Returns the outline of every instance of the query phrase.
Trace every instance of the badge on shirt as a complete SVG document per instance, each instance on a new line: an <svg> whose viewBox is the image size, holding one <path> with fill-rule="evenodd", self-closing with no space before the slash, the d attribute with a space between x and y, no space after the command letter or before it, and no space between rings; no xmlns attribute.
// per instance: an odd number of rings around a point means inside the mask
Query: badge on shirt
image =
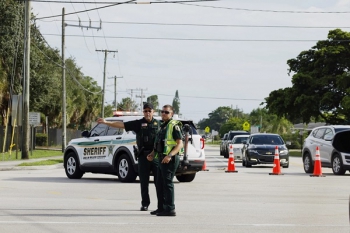
<svg viewBox="0 0 350 233"><path fill-rule="evenodd" d="M154 125L158 125L157 120L156 122L155 120Z"/></svg>
<svg viewBox="0 0 350 233"><path fill-rule="evenodd" d="M147 123L142 123L141 127L142 126L143 127L147 127Z"/></svg>

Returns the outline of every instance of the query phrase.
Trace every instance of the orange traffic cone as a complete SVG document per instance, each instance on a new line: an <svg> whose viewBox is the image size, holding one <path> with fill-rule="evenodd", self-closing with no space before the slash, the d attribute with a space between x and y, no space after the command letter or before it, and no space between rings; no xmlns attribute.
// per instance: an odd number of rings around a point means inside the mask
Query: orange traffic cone
<svg viewBox="0 0 350 233"><path fill-rule="evenodd" d="M228 167L226 171L224 172L239 172L235 170L234 157L233 149L233 145L231 143L229 146L229 154Z"/></svg>
<svg viewBox="0 0 350 233"><path fill-rule="evenodd" d="M204 163L202 167L202 171L208 171L210 170L206 168L206 161L204 161Z"/></svg>
<svg viewBox="0 0 350 233"><path fill-rule="evenodd" d="M326 176L322 175L322 170L321 166L320 153L318 145L316 148L316 152L314 166L314 171L312 175L309 176L313 177L324 177Z"/></svg>
<svg viewBox="0 0 350 233"><path fill-rule="evenodd" d="M281 172L280 162L279 157L279 153L278 146L275 147L275 151L274 162L273 169L272 173L269 173L269 175L284 175Z"/></svg>

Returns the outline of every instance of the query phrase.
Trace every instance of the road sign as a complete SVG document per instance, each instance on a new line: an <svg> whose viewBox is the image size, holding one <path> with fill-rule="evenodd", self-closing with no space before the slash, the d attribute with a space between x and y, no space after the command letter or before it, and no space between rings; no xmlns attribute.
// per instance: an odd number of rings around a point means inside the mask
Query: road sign
<svg viewBox="0 0 350 233"><path fill-rule="evenodd" d="M205 133L209 133L210 132L210 128L207 126L205 129Z"/></svg>
<svg viewBox="0 0 350 233"><path fill-rule="evenodd" d="M29 112L29 124L35 126L41 125L40 124L40 112Z"/></svg>
<svg viewBox="0 0 350 233"><path fill-rule="evenodd" d="M248 131L249 131L250 127L249 121L248 123L247 121L243 123L243 130Z"/></svg>

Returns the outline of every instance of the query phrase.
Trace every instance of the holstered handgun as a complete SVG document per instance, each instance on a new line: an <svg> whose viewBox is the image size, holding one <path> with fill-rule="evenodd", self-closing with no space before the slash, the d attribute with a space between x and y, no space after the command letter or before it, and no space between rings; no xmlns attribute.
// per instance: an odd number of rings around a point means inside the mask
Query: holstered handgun
<svg viewBox="0 0 350 233"><path fill-rule="evenodd" d="M133 144L133 149L135 157L135 158L137 161L140 155L141 155L144 149L144 148L143 146L140 150L134 145Z"/></svg>

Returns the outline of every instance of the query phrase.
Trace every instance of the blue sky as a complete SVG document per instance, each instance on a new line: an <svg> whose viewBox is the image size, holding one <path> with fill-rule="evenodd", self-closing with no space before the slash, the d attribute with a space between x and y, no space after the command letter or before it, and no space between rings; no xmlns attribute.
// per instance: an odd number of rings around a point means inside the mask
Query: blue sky
<svg viewBox="0 0 350 233"><path fill-rule="evenodd" d="M94 50L118 50L117 54L108 53L107 68L107 77L124 76L117 80L117 101L130 96L130 89L143 89L146 96L157 94L161 105L171 104L176 91L179 91L181 105L180 110L184 117L196 121L208 117L209 113L221 106L228 106L239 109L246 113L258 108L271 91L291 86L291 78L288 74L287 60L296 57L301 51L310 49L319 40L326 39L329 30L336 28L349 29L345 27L350 20L350 2L343 0L306 1L302 0L263 0L223 0L215 2L178 4L163 3L146 5L142 4L125 4L99 10L66 16L66 23L77 26L79 18L83 25L88 25L88 20L92 20L92 26L99 26L98 20L102 20L102 30L84 29L70 26L66 26L66 56L74 57L85 76L92 76L102 87L103 83L103 72L104 54ZM63 6L68 13L104 6L99 4L46 3L32 2L33 12L38 18L61 14ZM61 17L36 20L49 45L54 48L61 48ZM114 79L106 79L106 100L110 105L114 99ZM140 104L141 99L134 97L141 92L134 90L133 99ZM113 0L89 0L89 2L104 2ZM112 2L124 2L120 0Z"/></svg>

